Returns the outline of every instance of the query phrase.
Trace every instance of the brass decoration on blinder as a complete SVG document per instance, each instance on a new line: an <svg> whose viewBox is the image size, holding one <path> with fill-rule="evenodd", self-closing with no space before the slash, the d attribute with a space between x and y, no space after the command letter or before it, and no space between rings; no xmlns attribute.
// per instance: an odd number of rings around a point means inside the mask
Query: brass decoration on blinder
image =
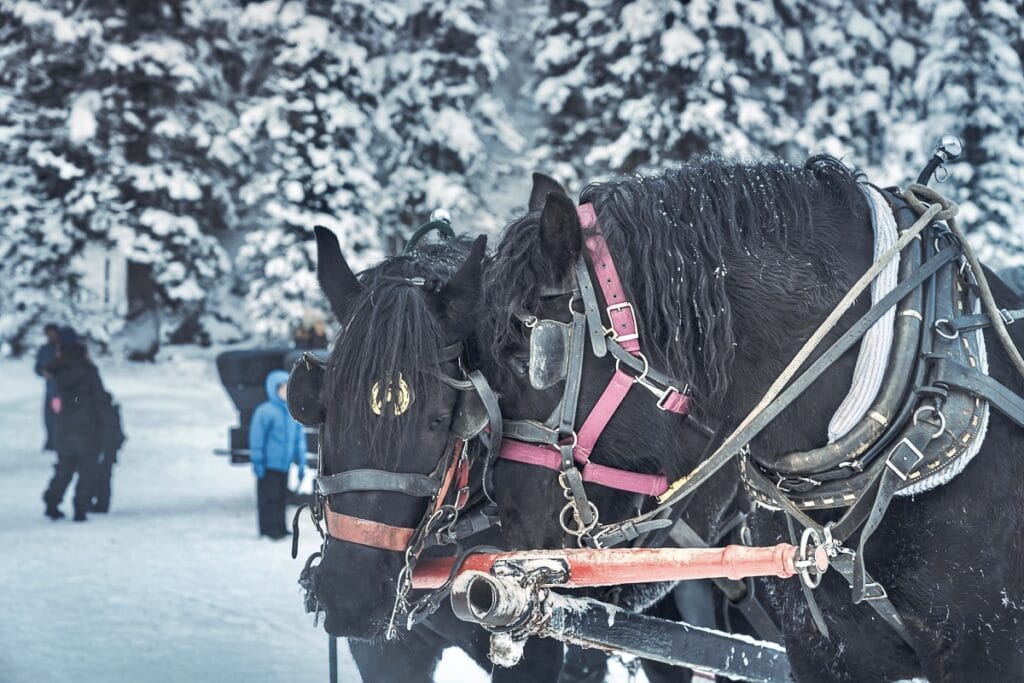
<svg viewBox="0 0 1024 683"><path fill-rule="evenodd" d="M400 372L396 388L390 378L386 380L382 399L381 395L381 382L376 382L372 387L370 401L371 408L374 414L378 416L382 415L385 404L391 404L394 416L400 416L407 411L413 399L411 389Z"/></svg>

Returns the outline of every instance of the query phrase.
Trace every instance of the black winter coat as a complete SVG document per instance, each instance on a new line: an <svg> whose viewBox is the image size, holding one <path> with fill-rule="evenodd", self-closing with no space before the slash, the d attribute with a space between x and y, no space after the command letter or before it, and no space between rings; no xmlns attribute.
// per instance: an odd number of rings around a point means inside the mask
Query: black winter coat
<svg viewBox="0 0 1024 683"><path fill-rule="evenodd" d="M111 397L104 389L96 366L84 354L59 355L47 367L47 371L53 379L57 394L61 400L61 409L56 422L56 448L58 453L99 454L103 446L103 424L110 409Z"/></svg>

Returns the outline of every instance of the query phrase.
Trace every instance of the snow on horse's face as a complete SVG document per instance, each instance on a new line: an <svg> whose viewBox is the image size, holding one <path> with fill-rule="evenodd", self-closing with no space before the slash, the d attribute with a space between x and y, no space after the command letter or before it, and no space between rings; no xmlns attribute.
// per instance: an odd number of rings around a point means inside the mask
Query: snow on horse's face
<svg viewBox="0 0 1024 683"><path fill-rule="evenodd" d="M318 279L342 327L326 365L299 359L289 382L289 406L295 418L306 424L321 424L321 475L334 475L362 469L409 475L434 475L452 446L451 425L460 393L443 378L459 378L459 358L452 351L472 328L471 312L476 299L485 240L472 243L462 240L422 248L412 255L390 258L356 278L345 262L334 235L318 227ZM331 534L313 577L313 592L326 614L325 625L329 633L349 637L379 637L395 600L397 579L404 563L404 548L374 547L378 542L368 536L358 541L343 533L344 541ZM330 513L370 522L374 539L394 528L414 530L425 516L429 499L392 490L348 490L327 496Z"/></svg>

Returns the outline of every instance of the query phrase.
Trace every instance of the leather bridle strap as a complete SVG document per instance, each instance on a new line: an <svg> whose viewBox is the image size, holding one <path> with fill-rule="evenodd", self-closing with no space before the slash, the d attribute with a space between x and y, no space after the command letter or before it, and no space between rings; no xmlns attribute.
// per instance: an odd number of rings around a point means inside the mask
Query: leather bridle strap
<svg viewBox="0 0 1024 683"><path fill-rule="evenodd" d="M597 440L634 383L633 377L621 371L616 371L599 400L581 428L573 452L574 463L582 465L582 481L630 492L656 497L668 489L666 476L632 472L591 462L589 458ZM562 457L548 445L526 443L519 441L507 440L502 444L501 459L544 467L557 472L562 471Z"/></svg>
<svg viewBox="0 0 1024 683"><path fill-rule="evenodd" d="M606 311L610 325L610 335L634 356L640 352L638 328L633 307L627 299L619 276L606 241L600 230L593 204L587 203L576 208L582 231L593 231L583 239L590 254L593 267L606 304Z"/></svg>
<svg viewBox="0 0 1024 683"><path fill-rule="evenodd" d="M439 492L439 481L427 475L407 473L395 473L383 470L367 469L359 469L316 478L316 486L321 494L326 495L359 491L385 491L401 493L416 497L433 497Z"/></svg>
<svg viewBox="0 0 1024 683"><path fill-rule="evenodd" d="M325 501L324 510L328 535L335 539L369 547L404 553L417 529L394 526L379 522L372 521L335 512L330 507L329 502Z"/></svg>
<svg viewBox="0 0 1024 683"><path fill-rule="evenodd" d="M453 448L446 449L448 462L441 477L416 474L393 473L377 470L358 470L317 478L316 486L324 498L324 514L328 535L333 538L369 547L400 552L405 552L413 538L442 507L453 484L457 486L453 506L457 513L468 502L469 464L465 451L465 440L455 439ZM356 491L388 491L420 498L434 498L434 504L429 508L417 528L401 527L336 512L331 509L327 495Z"/></svg>

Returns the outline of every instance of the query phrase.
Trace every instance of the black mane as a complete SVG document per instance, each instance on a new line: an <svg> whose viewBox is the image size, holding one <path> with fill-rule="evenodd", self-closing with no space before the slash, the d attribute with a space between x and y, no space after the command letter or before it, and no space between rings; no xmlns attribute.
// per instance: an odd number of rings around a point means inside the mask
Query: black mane
<svg viewBox="0 0 1024 683"><path fill-rule="evenodd" d="M779 161L742 165L711 156L653 175L636 175L589 186L581 193L581 203L592 202L631 300L635 303L644 350L671 373L690 382L698 396L712 399L723 395L737 342L733 327L734 302L729 295L731 269L759 269L767 279L779 279L779 271L813 266L785 262L791 247L818 249L809 239L815 236L813 215L826 218L826 226L844 224L838 218L861 214L866 208L855 174L834 157L820 156L810 158L801 169ZM537 254L539 212L533 212L509 224L488 271L481 339L489 340L488 354L495 372L501 372L506 349L523 341L524 330L508 313L537 310L539 299L538 284L553 275L536 270L546 261ZM836 255L823 254L825 266L812 273L786 272L787 283L805 297L810 311L840 285L828 264ZM816 244L829 243L827 236L817 235Z"/></svg>
<svg viewBox="0 0 1024 683"><path fill-rule="evenodd" d="M387 458L400 452L405 436L402 421L387 409L379 416L372 411L370 399L373 385L401 375L426 399L440 383L437 371L445 347L456 340L448 338L428 295L439 291L466 257L473 242L466 237L452 241L421 246L411 254L392 257L358 275L364 290L350 303L348 324L339 332L330 356L324 397L330 424L358 424L368 436L367 446L382 467L396 465Z"/></svg>

